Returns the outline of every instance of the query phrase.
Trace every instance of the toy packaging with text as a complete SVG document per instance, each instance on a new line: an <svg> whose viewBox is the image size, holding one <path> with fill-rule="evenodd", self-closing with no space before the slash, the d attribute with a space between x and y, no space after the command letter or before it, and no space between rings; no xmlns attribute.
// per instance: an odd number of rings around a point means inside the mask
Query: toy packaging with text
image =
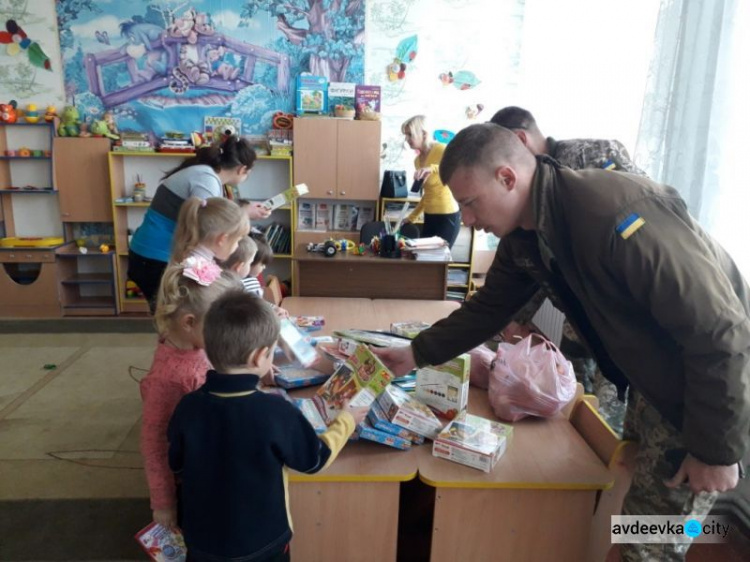
<svg viewBox="0 0 750 562"><path fill-rule="evenodd" d="M464 411L452 420L433 442L433 455L478 469L489 473L504 453L512 436L512 426L483 418L468 413Z"/></svg>
<svg viewBox="0 0 750 562"><path fill-rule="evenodd" d="M147 526L136 534L135 539L154 562L184 562L186 559L187 551L184 540L181 533L172 531L154 522Z"/></svg>
<svg viewBox="0 0 750 562"><path fill-rule="evenodd" d="M415 397L434 410L438 415L447 419L453 419L456 415L467 407L469 391L470 365L471 358L469 354L463 354L441 365L424 367L417 370Z"/></svg>
<svg viewBox="0 0 750 562"><path fill-rule="evenodd" d="M442 428L442 423L428 407L395 385L389 385L378 399L378 403L387 417L392 423L430 439L434 439Z"/></svg>

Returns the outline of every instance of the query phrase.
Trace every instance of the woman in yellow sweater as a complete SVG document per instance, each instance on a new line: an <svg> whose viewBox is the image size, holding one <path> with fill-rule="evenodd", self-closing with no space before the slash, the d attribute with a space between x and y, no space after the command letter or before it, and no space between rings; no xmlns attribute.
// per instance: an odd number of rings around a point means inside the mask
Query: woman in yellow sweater
<svg viewBox="0 0 750 562"><path fill-rule="evenodd" d="M407 217L406 222L413 222L420 213L424 213L423 237L439 236L447 241L451 248L454 244L460 228L460 215L459 208L448 187L441 182L439 174L439 165L445 149L445 145L432 141L431 137L425 126L425 116L417 115L404 122L402 126L402 131L409 146L419 152L414 162L415 167L414 180L422 180L423 195L419 203L412 213Z"/></svg>

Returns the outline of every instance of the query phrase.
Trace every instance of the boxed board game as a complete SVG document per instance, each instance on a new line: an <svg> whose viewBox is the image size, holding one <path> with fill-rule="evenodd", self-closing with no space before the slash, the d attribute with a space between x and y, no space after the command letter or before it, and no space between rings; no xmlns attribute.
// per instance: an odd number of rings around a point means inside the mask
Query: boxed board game
<svg viewBox="0 0 750 562"><path fill-rule="evenodd" d="M391 333L404 337L412 339L416 337L420 332L430 327L431 325L422 321L410 321L406 322L396 322L392 323L390 329Z"/></svg>
<svg viewBox="0 0 750 562"><path fill-rule="evenodd" d="M308 342L305 336L293 322L289 318L281 319L280 326L280 339L281 347L290 359L295 358L304 367L310 366L318 357L314 347Z"/></svg>
<svg viewBox="0 0 750 562"><path fill-rule="evenodd" d="M309 189L307 185L303 183L300 183L273 197L263 202L262 204L267 210L272 211L285 205L290 204L296 199L303 195L309 193Z"/></svg>
<svg viewBox="0 0 750 562"><path fill-rule="evenodd" d="M378 399L378 403L388 419L392 423L430 439L434 439L441 430L443 425L429 408L418 400L395 385L389 385Z"/></svg>
<svg viewBox="0 0 750 562"><path fill-rule="evenodd" d="M390 422L385 413L376 400L372 405L370 411L368 412L367 419L373 428L410 440L414 445L421 445L424 441L424 437L418 434L394 424Z"/></svg>
<svg viewBox="0 0 750 562"><path fill-rule="evenodd" d="M499 459L503 455L512 436L512 426L483 418L468 413L462 412L442 430L433 443L433 456L449 460L475 468L490 473Z"/></svg>
<svg viewBox="0 0 750 562"><path fill-rule="evenodd" d="M294 405L299 409L312 426L316 433L320 434L325 432L327 428L326 424L314 402L313 399L299 398L292 399Z"/></svg>
<svg viewBox="0 0 750 562"><path fill-rule="evenodd" d="M394 335L388 332L384 332L372 330L352 329L338 330L334 331L334 336L344 339L352 340L358 342L373 345L380 347L405 347L411 345L411 341L407 338Z"/></svg>
<svg viewBox="0 0 750 562"><path fill-rule="evenodd" d="M324 383L332 375L323 373L311 368L307 368L295 361L290 363L277 365L279 371L274 378L277 385L285 389L291 389L317 385Z"/></svg>
<svg viewBox="0 0 750 562"><path fill-rule="evenodd" d="M317 316L308 315L304 316L298 316L290 318L300 329L309 332L321 330L325 324L325 320L323 316Z"/></svg>
<svg viewBox="0 0 750 562"><path fill-rule="evenodd" d="M158 562L183 562L186 560L187 550L182 534L166 528L153 521L135 535L135 539L153 561Z"/></svg>
<svg viewBox="0 0 750 562"><path fill-rule="evenodd" d="M342 408L347 399L354 406L369 407L388 385L394 376L370 350L366 345L360 345L336 371L318 391L313 400L327 423L331 422Z"/></svg>
<svg viewBox="0 0 750 562"><path fill-rule="evenodd" d="M406 438L390 433L374 428L366 418L357 428L356 432L359 438L372 441L398 449L402 450L406 450L410 449L412 445L412 441Z"/></svg>
<svg viewBox="0 0 750 562"><path fill-rule="evenodd" d="M456 415L467 407L469 391L470 367L471 358L469 354L463 354L441 365L424 367L417 370L415 392L416 397L435 411L438 415L447 419L453 419Z"/></svg>

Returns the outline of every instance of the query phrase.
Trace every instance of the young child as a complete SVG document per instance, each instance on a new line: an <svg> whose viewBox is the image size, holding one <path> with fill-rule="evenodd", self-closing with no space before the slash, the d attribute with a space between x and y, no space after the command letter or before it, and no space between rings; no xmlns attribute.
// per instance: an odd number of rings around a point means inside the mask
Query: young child
<svg viewBox="0 0 750 562"><path fill-rule="evenodd" d="M211 261L215 259L222 261L228 259L237 248L239 241L249 233L250 224L245 212L231 200L220 198L201 199L194 197L187 200L182 206L179 215L173 243L171 262L180 263L193 257L201 257Z"/></svg>
<svg viewBox="0 0 750 562"><path fill-rule="evenodd" d="M244 292L230 292L221 297L209 308L204 327L206 353L215 370L209 371L204 386L180 400L168 429L170 467L181 477L182 528L191 560L251 560L276 561L289 560L289 544L292 534L287 508L288 468L307 473L316 473L331 464L368 409L346 406L324 434L318 436L301 413L283 398L256 390L261 375L269 370L279 332L279 321L268 303Z"/></svg>
<svg viewBox="0 0 750 562"><path fill-rule="evenodd" d="M243 279L243 284L245 291L256 295L263 298L263 288L260 283L258 277L273 260L273 251L267 240L263 234L255 233L250 233L250 238L254 240L258 248L250 268L249 276Z"/></svg>
<svg viewBox="0 0 750 562"><path fill-rule="evenodd" d="M250 273L253 261L258 249L257 245L253 239L249 236L245 236L239 242L237 248L231 256L221 264L221 268L232 271L237 274L242 281L244 287L244 282Z"/></svg>
<svg viewBox="0 0 750 562"><path fill-rule="evenodd" d="M159 339L150 370L139 386L143 402L143 413L140 446L144 461L154 521L168 527L176 527L176 501L175 480L168 464L167 426L174 409L181 398L202 385L210 365L203 349L202 325L204 317L211 303L228 289L242 289L238 278L230 272L222 272L216 264L207 261L194 267L174 263L167 267L161 281L155 318Z"/></svg>

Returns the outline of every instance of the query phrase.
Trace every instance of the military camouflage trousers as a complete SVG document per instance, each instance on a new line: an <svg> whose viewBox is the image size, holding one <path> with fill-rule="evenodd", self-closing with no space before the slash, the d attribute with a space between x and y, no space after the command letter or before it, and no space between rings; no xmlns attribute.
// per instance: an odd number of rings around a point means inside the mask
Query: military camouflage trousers
<svg viewBox="0 0 750 562"><path fill-rule="evenodd" d="M670 450L685 450L680 432L637 392L630 391L624 426L624 438L638 443L639 447L635 462L635 469L631 486L623 505L623 515L692 515L699 519L710 512L718 493L707 493L693 494L687 485L672 489L665 486L664 481L673 477L679 467L672 465L665 453ZM690 544L622 544L620 549L622 562L664 562L683 561Z"/></svg>
<svg viewBox="0 0 750 562"><path fill-rule="evenodd" d="M572 327L565 321L563 325L563 336L560 346L560 350L572 364L578 381L583 385L586 393L595 395L599 402L599 410L603 418L619 437L622 437L624 420L626 408L626 402L620 400L617 395L617 389L613 383L606 379L599 369L595 360L591 358Z"/></svg>

